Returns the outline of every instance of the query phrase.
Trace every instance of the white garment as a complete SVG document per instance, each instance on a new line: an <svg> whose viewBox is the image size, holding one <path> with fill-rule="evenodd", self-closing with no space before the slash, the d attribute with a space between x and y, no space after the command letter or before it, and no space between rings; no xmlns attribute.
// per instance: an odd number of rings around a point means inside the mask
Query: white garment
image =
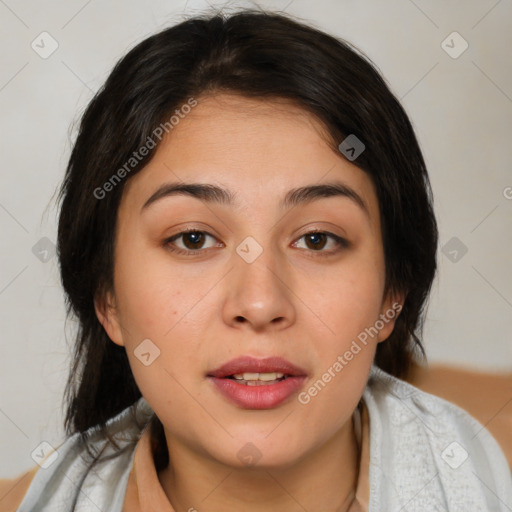
<svg viewBox="0 0 512 512"><path fill-rule="evenodd" d="M373 365L363 397L368 410L370 438L370 493L369 512L512 512L512 477L505 456L495 440L480 423L458 407L442 399L424 392L396 378ZM108 425L123 450L108 461L103 457L116 452L99 434L92 438L95 447L105 448L101 461L91 470L81 456L86 452L78 434L69 438L57 449L58 458L52 465L37 472L17 512L70 512L76 502L75 512L95 511L122 512L125 494L136 446L143 429L154 413L143 397L135 405L126 409L109 421Z"/></svg>

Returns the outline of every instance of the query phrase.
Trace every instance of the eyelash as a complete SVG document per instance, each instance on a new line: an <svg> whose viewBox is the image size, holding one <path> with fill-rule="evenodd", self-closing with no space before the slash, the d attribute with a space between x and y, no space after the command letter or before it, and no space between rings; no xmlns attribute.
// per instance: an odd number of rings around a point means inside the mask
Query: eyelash
<svg viewBox="0 0 512 512"><path fill-rule="evenodd" d="M180 232L168 238L163 241L163 246L172 252L180 255L197 256L206 251L208 249L184 250L171 245L172 243L184 235L190 233L199 233L216 238L208 232L192 228ZM345 239L328 231L320 230L312 230L302 235L296 240L299 240L311 234L323 234L332 239L338 244L338 248L333 250L328 251L318 250L319 251L311 250L310 251L321 257L332 256L340 251L349 247L350 243Z"/></svg>

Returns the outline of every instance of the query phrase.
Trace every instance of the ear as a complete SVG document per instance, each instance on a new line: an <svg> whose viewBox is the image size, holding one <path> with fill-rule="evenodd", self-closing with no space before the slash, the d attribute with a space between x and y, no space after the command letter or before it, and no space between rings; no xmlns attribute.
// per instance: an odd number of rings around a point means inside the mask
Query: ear
<svg viewBox="0 0 512 512"><path fill-rule="evenodd" d="M115 302L115 298L111 292L105 292L107 293L98 294L94 301L95 311L99 321L112 341L118 345L124 346L124 341L122 335L122 331L117 309Z"/></svg>
<svg viewBox="0 0 512 512"><path fill-rule="evenodd" d="M377 335L377 340L379 343L385 341L392 333L397 319L404 305L406 294L401 292L387 292L382 303L379 319L384 325Z"/></svg>

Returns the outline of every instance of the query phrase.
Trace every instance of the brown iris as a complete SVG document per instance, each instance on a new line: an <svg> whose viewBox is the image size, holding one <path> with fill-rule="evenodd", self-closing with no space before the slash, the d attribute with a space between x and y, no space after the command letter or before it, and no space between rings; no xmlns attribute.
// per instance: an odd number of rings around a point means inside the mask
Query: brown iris
<svg viewBox="0 0 512 512"><path fill-rule="evenodd" d="M316 249L322 249L325 245L325 243L327 239L327 235L323 233L311 233L305 236L306 242L309 248ZM310 242L314 243L312 247L310 247L309 242ZM320 247L317 245L319 242L323 242Z"/></svg>
<svg viewBox="0 0 512 512"><path fill-rule="evenodd" d="M183 237L183 242L186 247L191 250L199 249L200 247L204 242L204 233L203 233L199 231L192 231L194 232L189 232L182 235ZM187 243L187 239L191 241L191 247L189 247Z"/></svg>

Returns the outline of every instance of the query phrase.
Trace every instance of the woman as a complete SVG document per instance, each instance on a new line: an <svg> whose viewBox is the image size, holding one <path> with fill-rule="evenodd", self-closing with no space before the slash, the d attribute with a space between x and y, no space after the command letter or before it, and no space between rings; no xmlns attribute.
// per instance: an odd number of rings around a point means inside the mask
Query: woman
<svg viewBox="0 0 512 512"><path fill-rule="evenodd" d="M437 232L427 171L408 117L372 65L348 44L307 25L274 13L242 11L229 17L207 16L187 20L147 39L127 53L85 111L62 186L58 241L61 275L70 310L79 320L75 357L68 384L66 425L69 438L11 486L9 509L24 511L107 510L111 511L294 510L342 511L509 510L512 505L512 482L505 458L494 439L478 422L457 407L401 381L421 349L420 334L424 308L436 269Z"/></svg>

